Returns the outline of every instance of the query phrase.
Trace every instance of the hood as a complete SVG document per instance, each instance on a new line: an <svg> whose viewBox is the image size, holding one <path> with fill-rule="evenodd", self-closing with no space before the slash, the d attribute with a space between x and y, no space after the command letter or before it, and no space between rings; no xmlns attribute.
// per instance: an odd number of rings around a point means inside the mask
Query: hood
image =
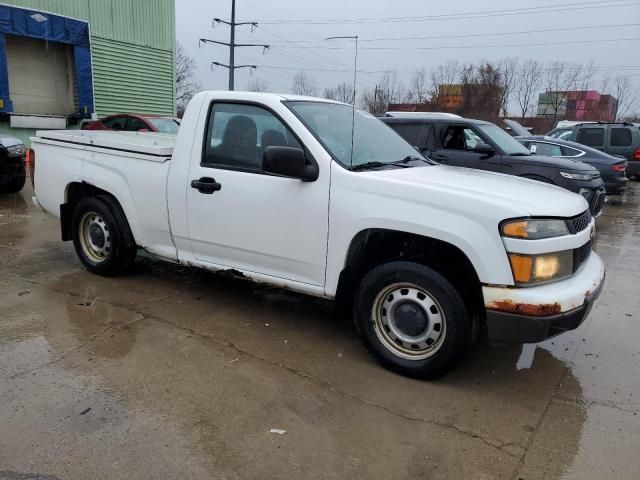
<svg viewBox="0 0 640 480"><path fill-rule="evenodd" d="M0 144L6 148L11 147L17 145L21 145L25 144L19 139L15 137L6 136L2 136L1 138L0 136Z"/></svg>
<svg viewBox="0 0 640 480"><path fill-rule="evenodd" d="M530 155L528 156L512 157L518 159L521 163L536 166L544 166L566 170L574 171L578 171L590 173L598 173L597 169L577 159L573 159L561 157L554 157L539 155Z"/></svg>
<svg viewBox="0 0 640 480"><path fill-rule="evenodd" d="M459 209L470 208L471 203L476 208L483 206L506 218L526 215L535 216L572 217L581 214L590 207L582 196L559 187L528 179L497 173L451 166L435 165L431 166L362 172L363 174L381 177L388 181L397 182L401 188L394 190L407 200L422 203L426 203L424 186L437 193L439 189L438 202L455 203Z"/></svg>

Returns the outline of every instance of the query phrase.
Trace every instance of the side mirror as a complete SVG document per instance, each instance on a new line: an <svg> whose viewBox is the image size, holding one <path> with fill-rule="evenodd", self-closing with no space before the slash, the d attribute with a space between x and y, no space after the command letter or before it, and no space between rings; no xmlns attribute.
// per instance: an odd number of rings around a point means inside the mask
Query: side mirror
<svg viewBox="0 0 640 480"><path fill-rule="evenodd" d="M493 155L496 153L494 148L488 144L484 143L478 143L474 149L475 152L480 153L486 155Z"/></svg>
<svg viewBox="0 0 640 480"><path fill-rule="evenodd" d="M298 148L278 146L270 146L265 149L263 156L262 167L265 172L285 177L294 178L306 181L315 181L318 177L319 172L316 165L307 165L304 151Z"/></svg>

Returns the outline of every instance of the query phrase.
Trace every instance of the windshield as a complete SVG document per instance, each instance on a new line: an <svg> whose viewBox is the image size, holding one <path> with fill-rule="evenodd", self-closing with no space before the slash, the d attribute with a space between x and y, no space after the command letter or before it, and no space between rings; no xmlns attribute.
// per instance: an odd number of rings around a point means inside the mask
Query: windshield
<svg viewBox="0 0 640 480"><path fill-rule="evenodd" d="M357 109L353 118L353 107L346 105L323 102L294 101L285 103L306 125L331 154L336 161L346 168L354 167L371 162L391 163L409 157L423 158L415 149L389 127L372 115ZM355 126L353 140L354 149L352 162L351 148L352 142L352 121Z"/></svg>
<svg viewBox="0 0 640 480"><path fill-rule="evenodd" d="M489 124L491 125L478 125L478 127L504 154L509 155L519 154L524 155L530 155L529 150L503 130L495 125Z"/></svg>
<svg viewBox="0 0 640 480"><path fill-rule="evenodd" d="M154 126L159 133L177 134L179 125L173 118L149 117L145 119Z"/></svg>

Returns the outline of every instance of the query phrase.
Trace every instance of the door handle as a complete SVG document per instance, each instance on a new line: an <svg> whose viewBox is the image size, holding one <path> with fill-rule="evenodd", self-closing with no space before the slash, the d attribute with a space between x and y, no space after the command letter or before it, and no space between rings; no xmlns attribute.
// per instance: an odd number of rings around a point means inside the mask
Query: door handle
<svg viewBox="0 0 640 480"><path fill-rule="evenodd" d="M201 177L200 179L191 181L191 188L197 189L200 193L207 194L211 194L217 191L221 191L221 184L215 181L215 179L208 177Z"/></svg>

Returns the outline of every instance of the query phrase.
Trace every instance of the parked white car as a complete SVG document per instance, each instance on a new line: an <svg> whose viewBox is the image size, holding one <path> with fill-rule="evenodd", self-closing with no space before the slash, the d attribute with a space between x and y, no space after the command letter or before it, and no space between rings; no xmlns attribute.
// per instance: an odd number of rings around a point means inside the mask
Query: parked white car
<svg viewBox="0 0 640 480"><path fill-rule="evenodd" d="M378 361L396 372L415 377L437 377L452 368L486 324L491 340L534 343L578 326L587 315L604 279L603 263L590 247L595 224L582 197L551 185L494 173L438 165L418 155L415 149L375 117L345 104L308 97L227 91L199 93L190 103L176 138L148 134L89 131L43 131L32 139L36 202L60 220L63 240L72 240L79 258L89 271L102 275L123 274L140 248L168 261L210 269L232 271L248 279L338 301L338 305L349 305L363 343Z"/></svg>

